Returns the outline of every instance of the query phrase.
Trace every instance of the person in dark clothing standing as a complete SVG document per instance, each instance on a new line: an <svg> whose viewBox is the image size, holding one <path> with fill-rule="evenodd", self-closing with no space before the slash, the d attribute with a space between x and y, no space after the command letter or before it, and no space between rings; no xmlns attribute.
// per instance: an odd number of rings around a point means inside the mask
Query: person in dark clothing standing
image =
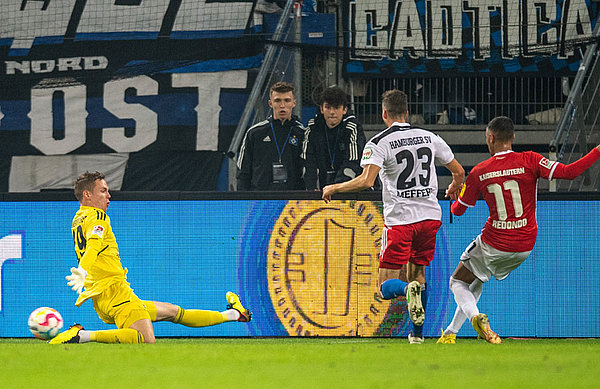
<svg viewBox="0 0 600 389"><path fill-rule="evenodd" d="M303 161L301 155L305 129L299 119L291 113L296 104L293 85L285 82L277 82L270 89L269 105L272 109L272 115L248 129L242 143L237 163L238 170L237 177L237 191L272 190L276 191L285 190L301 190L305 189L302 177L303 167Z"/></svg>
<svg viewBox="0 0 600 389"><path fill-rule="evenodd" d="M361 124L352 113L348 111L346 93L338 87L328 87L321 95L320 112L308 122L303 145L302 157L305 161L305 170L304 179L307 190L317 190L327 185L347 181L361 174L360 159L366 142L366 138Z"/></svg>

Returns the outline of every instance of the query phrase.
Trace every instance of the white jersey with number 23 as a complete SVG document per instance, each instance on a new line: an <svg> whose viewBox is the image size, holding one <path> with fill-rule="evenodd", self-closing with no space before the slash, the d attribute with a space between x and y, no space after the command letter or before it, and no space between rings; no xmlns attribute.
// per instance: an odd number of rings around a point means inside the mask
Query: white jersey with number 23
<svg viewBox="0 0 600 389"><path fill-rule="evenodd" d="M361 162L361 167L371 164L381 168L379 175L382 185L382 194L384 206L384 217L386 226L403 225L410 224L425 220L441 220L441 209L437 199L438 185L435 161L445 165L453 160L454 156L450 148L442 138L432 132L419 128L412 127L409 123L394 122L390 127L373 137L365 146Z"/></svg>

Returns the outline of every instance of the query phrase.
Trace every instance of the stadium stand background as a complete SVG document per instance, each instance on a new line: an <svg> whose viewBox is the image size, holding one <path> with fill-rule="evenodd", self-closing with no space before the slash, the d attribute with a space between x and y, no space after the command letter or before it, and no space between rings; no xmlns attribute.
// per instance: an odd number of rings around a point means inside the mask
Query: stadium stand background
<svg viewBox="0 0 600 389"><path fill-rule="evenodd" d="M0 191L22 192L71 188L72 177L84 169L106 170L114 189L136 191L159 190L229 190L228 152L269 45L278 46L277 58L291 63L302 92L298 103L305 123L316 111L316 97L325 86L340 85L352 96L354 109L370 136L380 130L379 97L384 89L397 87L410 93L412 120L441 134L456 151L458 159L469 168L486 155L480 132L491 117L502 114L513 117L520 131L516 147L547 153L546 147L556 127L585 48L593 41L592 33L598 17L599 3L591 0L530 2L515 0L496 6L470 6L460 1L434 2L398 2L386 0L321 1L297 3L300 38L271 39L282 14L273 11L287 3L280 1L266 11L262 1L197 1L125 2L76 0L70 3L10 0L0 4L3 20L0 43L2 89L0 93ZM275 66L269 74L270 82L290 76ZM265 113L264 109L252 117L257 120Z"/></svg>

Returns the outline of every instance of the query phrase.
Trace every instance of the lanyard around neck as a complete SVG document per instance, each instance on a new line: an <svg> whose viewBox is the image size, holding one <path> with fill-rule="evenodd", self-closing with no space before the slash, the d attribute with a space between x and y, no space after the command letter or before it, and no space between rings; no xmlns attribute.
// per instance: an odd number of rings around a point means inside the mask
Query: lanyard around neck
<svg viewBox="0 0 600 389"><path fill-rule="evenodd" d="M278 153L279 163L281 163L281 158L286 146L288 142L292 131L291 125L288 134L284 143L281 149L280 148L276 138L275 130L274 129L273 122L273 118L270 122L271 127L273 135L273 139Z"/></svg>
<svg viewBox="0 0 600 389"><path fill-rule="evenodd" d="M326 135L327 148L332 169L334 168L334 164L335 158L336 148L338 141L339 131L341 126L339 124L337 127L336 133L335 142L333 146L333 153L332 151L329 143L328 130L329 129L327 125L325 125L325 137Z"/></svg>

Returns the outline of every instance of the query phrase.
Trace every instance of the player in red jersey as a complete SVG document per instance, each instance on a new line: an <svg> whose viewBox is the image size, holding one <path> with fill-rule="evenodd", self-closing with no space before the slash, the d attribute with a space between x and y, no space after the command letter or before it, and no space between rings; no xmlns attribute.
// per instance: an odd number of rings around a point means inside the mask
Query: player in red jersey
<svg viewBox="0 0 600 389"><path fill-rule="evenodd" d="M480 196L486 201L490 215L485 224L480 235L469 245L461 256L459 264L450 279L450 286L458 306L453 319L437 343L455 343L456 334L464 322L468 317L480 337L491 343L501 343L500 337L490 329L487 315L480 313L476 305L482 290L482 284L490 280L492 275L499 280L504 279L528 257L535 244L537 233L536 213L537 185L538 178L553 179L574 179L587 169L600 158L600 145L574 163L566 165L556 161L551 161L536 152L513 152L514 126L510 118L501 116L493 119L486 128L486 141L491 157L475 166L468 176L457 201L452 204L451 211L454 215L461 216L468 207L473 207Z"/></svg>

